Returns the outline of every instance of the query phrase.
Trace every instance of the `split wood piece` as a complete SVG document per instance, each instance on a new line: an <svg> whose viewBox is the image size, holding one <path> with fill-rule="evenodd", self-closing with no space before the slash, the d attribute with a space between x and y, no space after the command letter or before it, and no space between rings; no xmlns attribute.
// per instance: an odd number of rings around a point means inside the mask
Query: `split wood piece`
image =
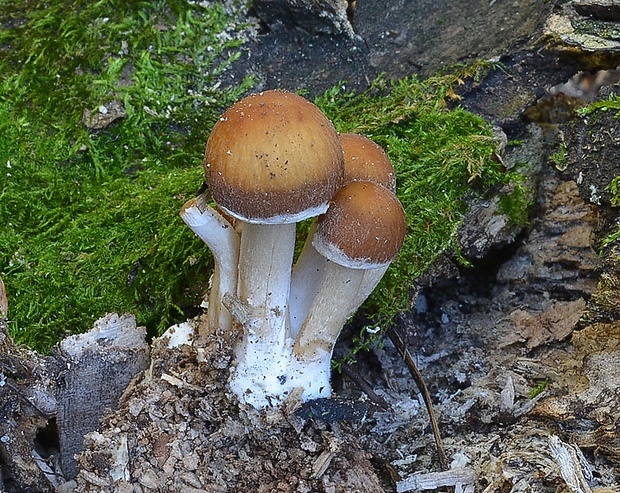
<svg viewBox="0 0 620 493"><path fill-rule="evenodd" d="M331 463L332 459L340 453L341 453L341 448L342 442L330 433L325 432L324 435L327 441L327 446L315 461L312 467L312 479L321 478Z"/></svg>
<svg viewBox="0 0 620 493"><path fill-rule="evenodd" d="M69 337L59 344L58 351L64 361L62 384L58 397L58 414L57 418L62 468L67 479L73 479L77 474L77 463L73 455L83 451L83 436L97 428L106 410L116 408L119 398L133 378L148 367L149 349L145 341L145 327L137 327L135 317L130 315L109 314L97 321L93 329L86 333Z"/></svg>
<svg viewBox="0 0 620 493"><path fill-rule="evenodd" d="M435 490L445 487L457 487L456 491L460 491L464 493L473 493L477 478L475 472L469 468L455 468L446 471L421 474L415 474L397 483L396 488L397 493L403 493L412 491L427 490Z"/></svg>
<svg viewBox="0 0 620 493"><path fill-rule="evenodd" d="M564 443L559 437L552 435L549 438L549 447L552 458L556 461L561 475L567 486L569 491L576 493L593 493L585 476L591 477L593 471L577 445ZM585 471L583 465L587 466Z"/></svg>

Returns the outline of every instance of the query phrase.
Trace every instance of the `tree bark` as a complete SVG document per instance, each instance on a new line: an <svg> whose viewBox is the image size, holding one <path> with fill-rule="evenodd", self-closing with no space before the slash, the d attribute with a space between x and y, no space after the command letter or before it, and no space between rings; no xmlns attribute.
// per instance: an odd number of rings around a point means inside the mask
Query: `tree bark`
<svg viewBox="0 0 620 493"><path fill-rule="evenodd" d="M73 456L83 450L83 436L97 428L105 410L115 408L122 393L135 376L147 368L149 353L148 347L145 342L145 332L143 328L137 328L134 315L124 315L110 314L96 322L94 328L87 333L70 337L62 341L58 347L64 363L62 383L58 396L58 424L60 449L62 468L66 478L71 479L77 475L77 464Z"/></svg>
<svg viewBox="0 0 620 493"><path fill-rule="evenodd" d="M19 491L48 492L77 475L77 465L74 455L83 450L83 435L96 429L106 409L115 408L120 397L133 378L148 366L149 348L145 341L145 329L137 326L133 315L110 314L96 322L92 331L65 339L47 356L16 347L8 334L5 318L0 317L0 461L4 466L3 483L11 482L18 485Z"/></svg>
<svg viewBox="0 0 620 493"><path fill-rule="evenodd" d="M288 27L298 26L313 34L342 35L351 38L356 38L350 19L355 2L346 0L254 0L253 7L258 16L268 27L273 28L275 24L279 22Z"/></svg>

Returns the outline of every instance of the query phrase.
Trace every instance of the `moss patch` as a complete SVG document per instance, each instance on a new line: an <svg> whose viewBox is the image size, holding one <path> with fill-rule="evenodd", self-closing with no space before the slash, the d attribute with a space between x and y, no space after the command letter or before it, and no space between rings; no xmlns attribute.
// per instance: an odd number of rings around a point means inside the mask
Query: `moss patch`
<svg viewBox="0 0 620 493"><path fill-rule="evenodd" d="M56 0L43 6L40 2L4 2L0 8L0 74L0 170L0 269L10 297L11 330L17 341L43 351L64 335L89 329L93 320L110 311L133 311L154 333L181 317L181 307L195 304L200 289L187 287L203 281L211 260L177 216L181 204L201 183L200 163L207 132L224 107L232 103L250 84L245 80L238 88L218 89L218 74L236 58L236 49L242 42L232 16L218 4L206 8L178 0L147 2L96 2ZM112 101L123 108L125 116L100 130L88 129L82 122L85 110L104 116L105 105Z"/></svg>

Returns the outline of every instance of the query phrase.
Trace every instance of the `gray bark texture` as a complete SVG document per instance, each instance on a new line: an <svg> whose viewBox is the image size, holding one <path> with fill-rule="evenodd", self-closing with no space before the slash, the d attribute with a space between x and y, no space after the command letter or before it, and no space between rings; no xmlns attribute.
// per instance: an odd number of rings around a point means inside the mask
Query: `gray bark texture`
<svg viewBox="0 0 620 493"><path fill-rule="evenodd" d="M288 28L299 27L313 34L342 35L353 39L355 35L350 20L355 2L346 0L254 0L253 7L258 16L269 28L273 28L275 24L280 23Z"/></svg>
<svg viewBox="0 0 620 493"><path fill-rule="evenodd" d="M77 465L74 455L82 451L84 435L96 429L105 410L115 408L119 398L132 379L148 366L149 347L145 344L144 329L136 327L135 317L129 315L119 316L113 313L96 322L94 328L87 333L70 337L60 342L59 351L65 362L58 400L58 423L62 468L66 478L74 478L77 473Z"/></svg>
<svg viewBox="0 0 620 493"><path fill-rule="evenodd" d="M95 327L87 333L67 338L54 348L50 356L42 356L32 351L17 347L9 336L5 317L0 316L0 460L2 480L15 483L24 491L51 492L78 473L74 455L83 450L83 436L96 429L106 410L115 408L119 399L131 380L148 366L149 348L145 341L145 329L136 325L135 318L130 315L109 314L95 323Z"/></svg>

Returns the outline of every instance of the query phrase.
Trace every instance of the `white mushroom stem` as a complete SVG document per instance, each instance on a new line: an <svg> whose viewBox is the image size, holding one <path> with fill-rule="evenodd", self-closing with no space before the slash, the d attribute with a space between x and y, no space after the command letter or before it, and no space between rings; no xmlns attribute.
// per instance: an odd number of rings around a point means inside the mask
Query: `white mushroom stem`
<svg viewBox="0 0 620 493"><path fill-rule="evenodd" d="M313 273L313 269L318 272L314 287L295 283L291 298L299 300L299 316L306 316L293 345L293 367L305 368L303 376L307 384L302 398L307 399L317 396L329 395L330 362L335 343L343 326L374 289L401 248L406 230L405 217L401 204L391 191L376 183L354 181L341 188L333 198L327 211L317 219L315 232L306 240L305 251L307 257L299 260L298 270ZM317 251L312 252L308 243Z"/></svg>
<svg viewBox="0 0 620 493"><path fill-rule="evenodd" d="M305 369L304 377L308 383L304 393L304 400L330 395L330 371L332 355L335 343L344 325L373 291L387 270L387 265L371 269L354 269L342 266L326 259L315 251L316 256L323 259L318 266L321 271L321 278L318 284L314 286L314 297L293 347L294 360Z"/></svg>
<svg viewBox="0 0 620 493"><path fill-rule="evenodd" d="M206 197L202 194L185 203L181 210L180 215L183 220L198 237L204 241L212 253L215 265L211 289L209 296L208 315L209 325L219 327L224 333L231 334L232 326L232 319L228 310L224 308L221 302L221 297L226 293L236 293L237 285L240 240L239 236L231 224L214 209L208 205Z"/></svg>
<svg viewBox="0 0 620 493"><path fill-rule="evenodd" d="M237 294L241 302L249 307L252 315L251 323L246 324L244 338L236 349L237 367L230 386L241 400L258 408L268 406L272 397L274 401L285 398L289 388L287 373L290 360L292 343L288 327L288 305L296 230L295 223L279 224L261 224L245 223L242 229Z"/></svg>
<svg viewBox="0 0 620 493"><path fill-rule="evenodd" d="M302 250L293 268L292 273L289 307L290 321L290 328L291 338L295 340L304 321L308 315L323 275L323 271L329 261L324 257L318 253L316 249L312 246L312 238L316 229L316 221L313 221L309 229L306 241Z"/></svg>

